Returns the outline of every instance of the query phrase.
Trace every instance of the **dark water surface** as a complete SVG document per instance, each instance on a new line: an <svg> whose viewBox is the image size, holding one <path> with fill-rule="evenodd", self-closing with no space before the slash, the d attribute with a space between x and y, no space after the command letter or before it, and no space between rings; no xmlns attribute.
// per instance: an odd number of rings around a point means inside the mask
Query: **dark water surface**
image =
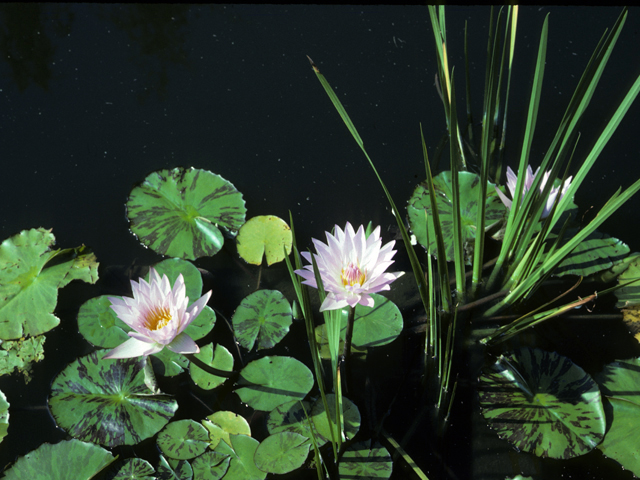
<svg viewBox="0 0 640 480"><path fill-rule="evenodd" d="M127 293L119 275L129 266L154 264L161 256L142 247L128 229L124 205L131 188L152 171L179 166L209 169L233 183L245 196L248 217L270 213L286 219L292 211L299 243L304 247L335 224L381 223L385 242L393 235L385 229L394 223L382 191L360 151L332 107L305 57L310 55L337 92L399 207L424 177L419 129L422 124L430 154L445 132L443 110L434 85L436 63L430 22L426 7L217 6L65 5L0 4L0 162L4 173L0 196L3 211L0 220L2 240L28 227L52 228L60 248L89 245L101 263L99 285L72 285L61 291L58 311L63 323L47 335L46 360L34 368L34 380L25 387L21 376L0 379L0 388L11 402L9 434L0 445L0 468L43 443L65 439L65 433L55 429L45 405L50 381L67 363L92 349L77 333L75 316L82 301L102 293ZM546 13L551 13L545 84L532 158L540 163L578 80L604 30L613 26L620 8L535 8L521 8L509 120L508 163L515 166L541 27ZM578 163L640 72L640 9L632 9L581 129L582 137L573 165ZM600 207L619 186L628 187L640 174L640 103L635 102L575 199L582 210ZM479 122L489 9L453 7L447 11L451 60L461 81L464 67L462 37L465 20L469 25L472 96ZM212 271L213 304L229 315L253 285L255 269L238 276L231 250L195 263ZM638 249L640 197L635 197L600 229ZM561 468L564 478L614 478L621 469L597 453ZM503 444L501 465L481 478L504 478L501 467L529 461L527 456L511 454ZM471 471L452 455L441 462L454 469L451 478L464 478ZM429 457L420 444L414 444L410 453Z"/></svg>

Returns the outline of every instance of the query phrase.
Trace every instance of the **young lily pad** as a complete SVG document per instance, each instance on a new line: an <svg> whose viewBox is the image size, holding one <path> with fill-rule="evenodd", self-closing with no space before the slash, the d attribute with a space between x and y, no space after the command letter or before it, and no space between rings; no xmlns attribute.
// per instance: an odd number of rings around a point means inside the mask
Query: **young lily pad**
<svg viewBox="0 0 640 480"><path fill-rule="evenodd" d="M251 430L249 425L244 417L229 411L219 411L208 416L202 422L203 426L209 431L209 438L210 448L214 449L222 439L231 446L230 435L239 435L239 434L251 436Z"/></svg>
<svg viewBox="0 0 640 480"><path fill-rule="evenodd" d="M0 391L0 443L7 434L9 423L9 407L10 405L5 396L3 392Z"/></svg>
<svg viewBox="0 0 640 480"><path fill-rule="evenodd" d="M186 419L169 423L158 435L157 443L163 454L170 458L180 460L188 460L196 457L206 451L209 446L208 440L209 436L207 430L199 423L193 420Z"/></svg>
<svg viewBox="0 0 640 480"><path fill-rule="evenodd" d="M149 462L140 458L130 458L125 460L123 465L118 470L116 474L113 478L115 480L157 480L154 475L155 471Z"/></svg>
<svg viewBox="0 0 640 480"><path fill-rule="evenodd" d="M590 376L566 357L536 349L522 348L507 356L502 356L480 378L479 396L484 417L501 438L506 439L518 449L544 457L567 459L587 453L601 442L605 433L606 420L598 386Z"/></svg>
<svg viewBox="0 0 640 480"><path fill-rule="evenodd" d="M477 203L480 186L480 178L476 173L461 171L459 175L459 188L460 196L462 240L465 252L465 264L471 265L476 228L477 213L478 209ZM431 210L431 204L427 184L423 182L417 186L409 200L407 209L410 226L419 243L428 248L426 229L425 209L428 216L429 237L432 252L437 252L436 239ZM433 180L446 253L447 261L453 261L454 257L453 210L453 195L450 170L439 173ZM493 185L489 182L487 186L487 192L485 212L485 227L488 231L505 216L506 208L498 196Z"/></svg>
<svg viewBox="0 0 640 480"><path fill-rule="evenodd" d="M260 470L270 473L283 474L288 473L302 466L308 456L310 445L307 437L293 432L284 431L279 433L273 434L262 441L256 450L254 457L256 465Z"/></svg>
<svg viewBox="0 0 640 480"><path fill-rule="evenodd" d="M230 463L227 472L224 476L225 480L263 480L267 474L256 467L254 459L254 454L260 442L246 435L230 435L230 445L225 442L220 442L214 451L220 454L230 456Z"/></svg>
<svg viewBox="0 0 640 480"><path fill-rule="evenodd" d="M601 232L595 231L577 246L558 266L552 273L557 276L572 275L587 276L613 267L615 263L620 261L629 254L630 250L626 244L619 240ZM575 236L577 230L568 229L563 238L567 241ZM552 241L555 237L551 235Z"/></svg>
<svg viewBox="0 0 640 480"><path fill-rule="evenodd" d="M49 401L49 408L58 425L76 438L111 447L119 445L133 445L157 433L170 419L177 409L177 402L166 395L156 393L147 385L154 383L151 370L146 368L147 358L116 359L102 359L103 352L94 352L70 363L53 381Z"/></svg>
<svg viewBox="0 0 640 480"><path fill-rule="evenodd" d="M10 374L16 369L23 374L26 384L31 380L32 364L43 360L44 356L44 351L45 335L39 335L38 336L12 341L4 341L0 346L0 375Z"/></svg>
<svg viewBox="0 0 640 480"><path fill-rule="evenodd" d="M244 223L246 210L242 196L231 183L221 177L206 170L175 168L155 172L146 177L142 184L132 190L127 203L127 214L131 224L131 230L143 244L163 255L189 259L194 259L204 256L212 256L222 248L224 238L219 226L234 234Z"/></svg>
<svg viewBox="0 0 640 480"><path fill-rule="evenodd" d="M232 371L234 362L232 354L222 345L216 345L214 356L213 345L212 343L200 348L200 353L194 355L208 365L217 369L225 371ZM192 362L189 367L189 371L192 379L197 386L205 390L210 390L220 385L225 382L228 378L213 375L206 372Z"/></svg>
<svg viewBox="0 0 640 480"><path fill-rule="evenodd" d="M8 480L40 479L44 478L50 480L90 479L115 460L112 454L100 446L91 443L87 443L74 439L53 444L45 443L17 460L13 465L4 472L4 478Z"/></svg>
<svg viewBox="0 0 640 480"><path fill-rule="evenodd" d="M269 411L281 404L293 400L302 400L309 392L313 385L313 376L310 370L302 362L290 357L275 356L271 357L268 356L250 363L241 371L237 384L241 387L236 390L242 401L257 410Z"/></svg>
<svg viewBox="0 0 640 480"><path fill-rule="evenodd" d="M50 248L55 242L53 234L48 230L40 228L23 231L5 240L0 245L0 339L7 340L42 334L57 326L60 320L53 314L57 301L57 291L75 278L94 284L98 277L96 257L84 246L73 249L54 250Z"/></svg>
<svg viewBox="0 0 640 480"><path fill-rule="evenodd" d="M248 350L252 349L257 338L258 342L257 350L271 348L281 341L288 332L292 321L292 312L290 304L279 291L271 290L259 290L243 299L232 318L235 335L240 344Z"/></svg>
<svg viewBox="0 0 640 480"><path fill-rule="evenodd" d="M193 460L193 470L196 480L218 480L226 476L231 461L231 457L232 456L212 451L208 451Z"/></svg>
<svg viewBox="0 0 640 480"><path fill-rule="evenodd" d="M157 468L157 476L158 480L193 480L193 470L191 464L185 460L174 460L175 464L173 467L161 453L159 456L159 462Z"/></svg>
<svg viewBox="0 0 640 480"><path fill-rule="evenodd" d="M607 397L613 411L612 422L603 441L598 447L604 454L620 463L625 469L633 472L635 476L640 476L640 446L637 440L640 423L640 399L637 394L640 383L640 358L626 360L618 360L606 366L596 378L603 395Z"/></svg>
<svg viewBox="0 0 640 480"><path fill-rule="evenodd" d="M357 406L347 398L343 396L342 401L344 428L344 434L347 439L353 439L358 432L361 424L361 417ZM311 416L315 428L319 436L327 441L331 438L331 427L321 398L318 398L312 408ZM336 417L335 412L336 403L334 394L328 394L326 397L329 410L329 415L333 422Z"/></svg>
<svg viewBox="0 0 640 480"><path fill-rule="evenodd" d="M344 453L339 464L339 470L340 478L351 478L361 480L376 480L387 479L392 475L393 463L391 457L388 451L378 443L371 445L371 442L358 442L349 446Z"/></svg>
<svg viewBox="0 0 640 480"><path fill-rule="evenodd" d="M290 254L292 245L292 233L290 228L284 220L272 215L265 216L256 216L247 221L240 229L237 238L237 250L239 255L247 262L251 264L260 265L264 255L269 266L273 264L284 260L284 251L286 247L287 255Z"/></svg>

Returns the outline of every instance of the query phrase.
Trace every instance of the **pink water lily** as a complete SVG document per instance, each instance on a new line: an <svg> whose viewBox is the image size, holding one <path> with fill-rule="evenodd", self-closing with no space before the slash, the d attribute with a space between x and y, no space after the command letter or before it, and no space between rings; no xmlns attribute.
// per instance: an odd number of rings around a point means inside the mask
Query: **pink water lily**
<svg viewBox="0 0 640 480"><path fill-rule="evenodd" d="M367 238L362 225L356 233L348 221L344 231L336 224L334 236L326 231L327 244L312 238L317 252L314 256L327 296L321 306L320 311L340 309L348 306L353 307L357 304L371 307L375 304L370 294L390 289L389 284L405 273L403 272L384 273L386 269L393 263L392 259L396 252L393 248L395 241L390 242L383 246L380 236L380 227L377 227ZM302 269L294 271L306 280L302 283L317 288L312 265L307 265ZM311 254L303 251L302 256L311 263Z"/></svg>
<svg viewBox="0 0 640 480"><path fill-rule="evenodd" d="M565 181L560 191L560 186L552 187L547 198L541 217L543 219L547 217L551 211L559 193L561 200L571 183L572 177L570 176ZM534 174L530 165L526 171L521 201L530 189L540 169L539 167ZM517 177L511 168L507 166L507 186L513 199L516 189ZM511 209L512 201L496 186L496 191L498 195L507 208ZM547 182L551 172L549 171L544 173L540 186L540 194L543 191Z"/></svg>
<svg viewBox="0 0 640 480"><path fill-rule="evenodd" d="M199 353L199 348L193 339L184 332L185 328L199 315L211 296L211 290L187 308L189 299L186 295L186 289L183 276L179 275L172 289L167 275L160 276L155 269L151 268L149 283L141 278L138 282L131 280L133 297L110 297L111 307L122 321L134 330L128 333L131 338L108 353L102 358L129 358L154 354L159 352L165 347L176 353Z"/></svg>

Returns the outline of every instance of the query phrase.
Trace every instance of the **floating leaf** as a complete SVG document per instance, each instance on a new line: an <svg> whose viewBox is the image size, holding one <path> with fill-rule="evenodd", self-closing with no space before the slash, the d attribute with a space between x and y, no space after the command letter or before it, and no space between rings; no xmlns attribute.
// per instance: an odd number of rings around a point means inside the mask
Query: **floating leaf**
<svg viewBox="0 0 640 480"><path fill-rule="evenodd" d="M503 356L481 376L479 394L484 417L501 438L506 439L518 449L544 457L563 459L579 456L593 449L604 437L606 421L598 387L591 377L565 357L537 349L523 348L508 356Z"/></svg>
<svg viewBox="0 0 640 480"><path fill-rule="evenodd" d="M640 257L636 257L629 265L627 269L618 277L618 284L621 285L627 284L619 288L614 292L618 300L616 307L621 308L636 305L640 305Z"/></svg>
<svg viewBox="0 0 640 480"><path fill-rule="evenodd" d="M53 234L48 230L40 228L23 231L5 240L0 245L0 339L7 340L42 334L57 326L60 321L53 313L57 302L57 290L77 278L93 284L98 279L96 256L84 246L73 249L55 250L50 249L55 240Z"/></svg>
<svg viewBox="0 0 640 480"><path fill-rule="evenodd" d="M247 221L240 229L237 238L237 250L239 255L247 262L251 264L260 265L264 255L269 266L273 264L284 260L284 251L286 247L287 255L290 254L292 245L292 233L290 228L284 220L272 215L265 216L256 216Z"/></svg>
<svg viewBox="0 0 640 480"><path fill-rule="evenodd" d="M261 480L266 477L266 473L257 468L254 461L254 454L260 442L246 435L230 435L230 445L225 442L220 442L214 451L230 457L230 462L228 470L225 476L225 480Z"/></svg>
<svg viewBox="0 0 640 480"><path fill-rule="evenodd" d="M208 451L193 460L193 470L196 480L218 480L222 478L228 471L231 460L231 456L213 451Z"/></svg>
<svg viewBox="0 0 640 480"><path fill-rule="evenodd" d="M626 325L631 333L633 334L635 339L640 342L640 305L632 305L627 308L623 308L621 311L623 315L623 320Z"/></svg>
<svg viewBox="0 0 640 480"><path fill-rule="evenodd" d="M213 350L213 344L212 343L200 348L200 353L194 355L208 365L222 371L233 371L234 359L230 352L222 345L216 345L215 352L215 356ZM225 382L228 378L213 375L203 370L192 362L189 367L189 371L192 379L196 385L205 390L210 390L220 385Z"/></svg>
<svg viewBox="0 0 640 480"><path fill-rule="evenodd" d="M43 346L45 341L45 335L37 335L39 336L13 341L4 341L0 346L0 375L10 374L16 369L23 375L27 384L31 379L31 371L33 363L41 361L44 357L44 350Z"/></svg>
<svg viewBox="0 0 640 480"><path fill-rule="evenodd" d="M270 412L267 418L267 427L270 434L273 434L285 431L294 432L303 435L309 439L314 435L318 446L320 447L328 441L325 437L321 436L317 433L312 418L312 408L310 402L294 400L280 405Z"/></svg>
<svg viewBox="0 0 640 480"><path fill-rule="evenodd" d="M371 480L388 479L392 473L393 463L390 455L388 451L378 443L374 444L371 449L371 442L358 442L349 446L344 453L339 464L339 470L340 478L349 478L361 480Z"/></svg>
<svg viewBox="0 0 640 480"><path fill-rule="evenodd" d="M7 434L9 423L9 407L10 405L5 396L3 392L0 391L0 443Z"/></svg>
<svg viewBox="0 0 640 480"><path fill-rule="evenodd" d="M204 256L212 256L221 249L224 239L218 226L234 233L244 224L246 210L242 196L231 183L221 177L206 170L176 168L155 172L146 177L142 184L133 189L127 203L127 214L131 224L131 230L143 244L157 252L167 256L194 259Z"/></svg>
<svg viewBox="0 0 640 480"><path fill-rule="evenodd" d="M288 332L292 321L292 313L290 304L279 291L271 290L259 290L243 299L232 318L235 335L240 344L248 350L252 349L257 338L258 340L258 350L271 348L281 341Z"/></svg>
<svg viewBox="0 0 640 480"><path fill-rule="evenodd" d="M175 467L172 467L164 456L160 453L159 457L159 461L157 469L157 480L193 480L193 470L190 463L184 460L176 461Z"/></svg>
<svg viewBox="0 0 640 480"><path fill-rule="evenodd" d="M118 470L116 474L113 478L115 480L157 480L154 475L155 471L149 462L140 458L130 458L125 460L123 465Z"/></svg>
<svg viewBox="0 0 640 480"><path fill-rule="evenodd" d="M177 402L166 395L156 393L146 384L155 382L150 371L146 367L147 358L117 359L101 359L103 353L94 352L70 363L53 381L49 401L49 407L59 426L76 438L108 446L133 445L157 433L169 420L177 409Z"/></svg>
<svg viewBox="0 0 640 480"><path fill-rule="evenodd" d="M358 433L361 422L361 417L357 406L347 398L343 396L342 401L344 428L344 434L347 439L352 439ZM331 438L331 428L325 412L324 404L321 398L317 399L312 408L311 417L315 428L319 436L327 441ZM335 419L336 405L335 394L328 394L326 397L329 410L329 414L330 418Z"/></svg>
<svg viewBox="0 0 640 480"><path fill-rule="evenodd" d="M181 373L189 365L189 361L184 355L173 352L167 348L163 348L160 352L153 354L150 358L159 362L162 364L162 375L168 377L176 376Z"/></svg>
<svg viewBox="0 0 640 480"><path fill-rule="evenodd" d="M209 438L210 448L215 449L221 439L228 443L227 444L231 445L229 436L241 434L251 436L251 430L249 425L244 417L229 411L219 411L208 416L202 422L203 426L209 431Z"/></svg>
<svg viewBox="0 0 640 480"><path fill-rule="evenodd" d="M199 423L193 420L186 419L169 423L158 435L157 443L164 455L171 458L181 460L186 460L194 458L204 453L209 446L208 440L209 436L207 430Z"/></svg>
<svg viewBox="0 0 640 480"><path fill-rule="evenodd" d="M254 457L256 465L259 469L270 473L283 474L288 473L302 466L308 456L310 445L307 437L293 432L289 432L285 431L271 435L261 442L256 451Z"/></svg>
<svg viewBox="0 0 640 480"><path fill-rule="evenodd" d="M97 347L106 348L114 348L129 339L127 332L132 330L119 319L111 307L111 303L107 295L103 295L90 299L81 305L79 309L77 318L79 331L88 342Z"/></svg>
<svg viewBox="0 0 640 480"><path fill-rule="evenodd" d="M628 246L619 240L601 232L594 231L571 252L558 266L553 272L554 275L559 276L570 275L587 276L611 268L629 254L630 250ZM563 238L567 241L572 238L577 234L577 230L568 229ZM554 239L555 235L550 235L550 240Z"/></svg>
<svg viewBox="0 0 640 480"><path fill-rule="evenodd" d="M459 187L460 195L462 240L465 252L465 264L471 265L476 228L477 212L477 202L480 186L480 177L474 173L461 171L459 175ZM432 244L431 249L433 253L437 250L429 194L426 183L424 182L417 186L408 202L408 216L411 229L420 244L427 248L425 209L428 215L429 238ZM453 197L450 171L444 171L437 175L433 180L446 253L447 261L453 261L454 257L453 210ZM485 227L487 231L504 218L506 209L496 192L493 184L488 183L485 211Z"/></svg>
<svg viewBox="0 0 640 480"><path fill-rule="evenodd" d="M74 439L54 444L44 443L36 449L21 457L9 468L4 473L4 478L8 480L42 479L53 480L87 479L91 478L115 460L112 454L103 448L91 443L87 443Z"/></svg>
<svg viewBox="0 0 640 480"><path fill-rule="evenodd" d="M606 396L613 410L612 423L603 441L598 447L604 454L620 463L624 468L633 472L635 476L640 475L640 446L637 439L640 426L640 399L638 395L640 383L640 358L628 360L618 360L606 366L596 379L601 388L602 394Z"/></svg>
<svg viewBox="0 0 640 480"><path fill-rule="evenodd" d="M236 390L242 401L257 410L269 411L281 404L296 399L301 400L306 396L313 386L313 376L311 372L302 362L290 357L275 356L271 357L268 356L250 363L241 371L237 384L241 387Z"/></svg>

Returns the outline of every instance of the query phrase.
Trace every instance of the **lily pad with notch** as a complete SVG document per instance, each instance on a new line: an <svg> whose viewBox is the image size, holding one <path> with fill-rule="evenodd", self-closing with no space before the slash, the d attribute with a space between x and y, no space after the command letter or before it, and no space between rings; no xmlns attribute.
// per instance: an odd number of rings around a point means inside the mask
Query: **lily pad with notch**
<svg viewBox="0 0 640 480"><path fill-rule="evenodd" d="M284 253L286 248L287 255L290 254L292 246L292 234L291 229L286 222L278 217L271 215L257 216L250 219L240 228L237 238L237 246L238 254L248 263L257 265L261 265L264 256L269 266L273 264L284 260Z"/></svg>

